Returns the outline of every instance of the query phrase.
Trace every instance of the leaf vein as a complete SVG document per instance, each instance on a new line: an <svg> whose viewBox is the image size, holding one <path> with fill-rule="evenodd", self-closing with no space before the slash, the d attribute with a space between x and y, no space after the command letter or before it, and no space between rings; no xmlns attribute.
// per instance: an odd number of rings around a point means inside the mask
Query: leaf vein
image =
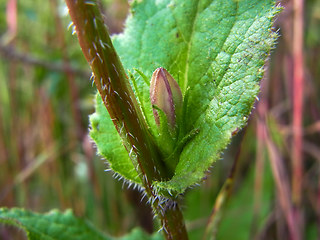
<svg viewBox="0 0 320 240"><path fill-rule="evenodd" d="M195 30L196 21L198 17L199 13L199 10L200 0L198 0L198 2L196 10L196 14L193 20L192 25L192 29L189 42L187 46L187 49L186 66L184 79L185 79L183 88L182 89L183 94L185 93L187 88L188 82L188 77L189 65L189 61L191 49L192 40Z"/></svg>

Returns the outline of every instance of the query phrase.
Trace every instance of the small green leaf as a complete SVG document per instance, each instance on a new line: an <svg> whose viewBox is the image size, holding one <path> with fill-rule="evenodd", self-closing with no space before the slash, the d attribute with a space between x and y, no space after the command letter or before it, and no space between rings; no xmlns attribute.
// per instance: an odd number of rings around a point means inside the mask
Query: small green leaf
<svg viewBox="0 0 320 240"><path fill-rule="evenodd" d="M56 210L51 211L45 214L40 214L29 211L22 209L15 208L11 209L3 208L0 211L0 223L15 226L25 231L27 234L29 240L89 240L111 240L112 238L106 236L99 232L92 226L85 221L74 216L71 210L67 210L66 212L62 213Z"/></svg>
<svg viewBox="0 0 320 240"><path fill-rule="evenodd" d="M135 228L127 235L118 239L119 240L162 240L164 239L163 235L159 232L154 233L153 235L149 235L139 228Z"/></svg>
<svg viewBox="0 0 320 240"><path fill-rule="evenodd" d="M96 95L96 112L90 116L90 120L91 126L90 135L97 145L98 151L99 154L108 160L111 169L122 176L131 181L138 184L141 184L141 181L134 167L132 162L129 157L128 153L122 144L122 140L115 128L109 115L102 101L99 92Z"/></svg>

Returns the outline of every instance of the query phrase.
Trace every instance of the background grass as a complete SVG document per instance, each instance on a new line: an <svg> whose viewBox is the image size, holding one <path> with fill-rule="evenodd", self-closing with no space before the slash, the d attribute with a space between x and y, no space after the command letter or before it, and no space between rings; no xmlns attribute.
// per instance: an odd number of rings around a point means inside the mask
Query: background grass
<svg viewBox="0 0 320 240"><path fill-rule="evenodd" d="M15 0L0 1L0 169L0 206L28 208L38 212L46 212L53 208L63 209L72 208L77 216L85 217L106 232L118 236L139 225L151 232L154 228L149 207L141 199L139 192L130 189L112 177L112 173L103 171L106 167L105 163L96 156L94 148L88 136L88 115L92 113L95 88L91 86L89 68L80 50L76 37L68 27L70 21L64 2L59 0L30 0L18 1L17 6L9 7ZM288 200L294 210L303 216L299 224L304 233L302 239L320 239L320 217L320 94L320 0L306 0L304 6L303 49L303 112L301 153L303 166L301 178L295 174L292 153L298 148L293 129L295 100L299 86L294 88L294 70L297 66L293 48L296 31L293 26L297 18L294 14L293 0L280 3L285 7L274 25L281 35L276 49L272 52L261 88L260 100L250 118L248 127L235 136L231 144L223 155L223 159L214 164L205 182L199 187L187 191L183 207L192 239L200 239L203 233L218 193L229 173L235 158L238 162L233 191L227 204L217 235L218 239L288 239L287 215L283 210L282 198ZM128 3L124 0L105 0L101 2L111 34L121 32L128 10ZM22 233L0 225L0 239L23 239ZM292 184L296 180L302 183L301 202L291 196ZM275 172L284 166L284 175L277 179ZM281 184L289 186L289 194L278 189ZM269 135L262 134L266 128Z"/></svg>

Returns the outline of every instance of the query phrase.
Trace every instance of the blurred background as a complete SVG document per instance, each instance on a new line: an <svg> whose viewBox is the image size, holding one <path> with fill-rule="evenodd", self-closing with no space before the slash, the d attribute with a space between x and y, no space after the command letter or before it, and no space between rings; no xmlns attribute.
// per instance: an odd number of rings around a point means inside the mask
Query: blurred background
<svg viewBox="0 0 320 240"><path fill-rule="evenodd" d="M106 167L106 163L97 156L93 145L88 137L88 115L93 113L95 88L90 81L90 69L83 56L76 37L68 27L70 20L64 1L60 0L1 0L0 5L0 207L20 207L43 213L53 209L63 210L72 208L75 214L89 220L101 230L114 236L121 236L138 225L150 232L157 230L157 224L152 225L151 209L141 199L140 193L127 187L123 182L114 179L112 173L103 171ZM246 128L236 135L221 159L214 164L206 180L198 187L188 190L182 205L191 239L201 239L216 198L232 167L236 165L233 188L228 197L217 233L217 239L290 239L293 234L298 239L320 239L320 46L320 0L294 0L280 2L284 9L276 20L274 27L281 34L276 48L272 51L261 86L261 94ZM111 34L122 32L129 7L127 0L102 0L101 5ZM25 239L22 232L0 225L0 239Z"/></svg>

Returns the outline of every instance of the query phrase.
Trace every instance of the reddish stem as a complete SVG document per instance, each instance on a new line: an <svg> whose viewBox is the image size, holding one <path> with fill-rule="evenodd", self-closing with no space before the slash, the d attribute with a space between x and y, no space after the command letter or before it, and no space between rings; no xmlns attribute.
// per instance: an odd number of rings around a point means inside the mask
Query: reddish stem
<svg viewBox="0 0 320 240"><path fill-rule="evenodd" d="M293 131L292 154L293 170L292 189L292 193L293 203L295 207L294 216L299 226L299 234L298 239L302 237L303 228L302 223L302 219L301 198L302 194L303 172L303 155L302 151L303 139L302 121L303 111L303 103L304 81L304 71L303 67L304 63L303 56L303 28L304 30L303 21L303 13L304 5L303 0L294 0L293 3L294 8L293 29Z"/></svg>
<svg viewBox="0 0 320 240"><path fill-rule="evenodd" d="M264 133L263 138L265 141L268 149L271 166L276 186L279 198L281 208L285 216L287 223L289 231L290 236L290 240L297 240L301 239L300 237L301 233L297 223L299 223L295 217L292 204L289 198L291 194L289 184L289 180L283 161L277 148L270 138L270 136L267 128L264 124Z"/></svg>
<svg viewBox="0 0 320 240"><path fill-rule="evenodd" d="M293 201L298 207L301 203L301 194L303 175L303 170L302 143L302 137L303 133L302 128L303 104L304 79L303 58L303 0L294 0L293 38L293 135L292 150L293 172L292 193L293 197Z"/></svg>

